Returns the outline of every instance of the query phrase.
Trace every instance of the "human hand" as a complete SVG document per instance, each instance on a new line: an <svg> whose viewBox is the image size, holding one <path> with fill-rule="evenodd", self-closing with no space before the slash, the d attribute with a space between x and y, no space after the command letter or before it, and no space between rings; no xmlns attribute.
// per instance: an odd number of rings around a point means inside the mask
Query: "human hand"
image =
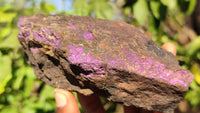
<svg viewBox="0 0 200 113"><path fill-rule="evenodd" d="M54 90L55 94L55 98L57 107L57 113L80 113L79 109L78 104L73 94L69 91L68 91L61 89L56 89ZM85 113L106 113L102 105L100 100L97 95L84 96L84 95L77 93L79 101L81 105L84 112ZM124 106L124 112L127 113L160 113L162 112L152 111L147 111L140 108L132 107L130 107ZM161 47L166 50L170 52L174 55L176 55L176 50L175 46L171 43L166 43Z"/></svg>

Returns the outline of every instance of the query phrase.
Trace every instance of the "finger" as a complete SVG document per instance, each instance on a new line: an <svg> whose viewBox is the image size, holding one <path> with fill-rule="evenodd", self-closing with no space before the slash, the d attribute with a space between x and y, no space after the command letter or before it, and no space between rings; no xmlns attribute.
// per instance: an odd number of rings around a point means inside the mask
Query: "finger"
<svg viewBox="0 0 200 113"><path fill-rule="evenodd" d="M56 89L54 90L56 103L57 109L57 113L80 113L78 105L76 100L74 96L71 92L61 89Z"/></svg>
<svg viewBox="0 0 200 113"><path fill-rule="evenodd" d="M84 113L106 113L102 105L100 100L97 95L93 95L85 96L81 94L78 94L78 98L81 105L82 105L82 110L83 108Z"/></svg>
<svg viewBox="0 0 200 113"><path fill-rule="evenodd" d="M169 52L171 52L175 57L176 55L176 48L174 44L169 42L167 43L166 43L161 47L164 49Z"/></svg>

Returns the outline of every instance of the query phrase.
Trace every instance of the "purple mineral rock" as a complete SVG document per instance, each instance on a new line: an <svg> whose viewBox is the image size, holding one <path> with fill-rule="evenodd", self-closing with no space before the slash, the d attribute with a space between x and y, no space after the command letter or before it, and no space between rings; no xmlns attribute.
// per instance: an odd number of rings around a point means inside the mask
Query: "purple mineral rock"
<svg viewBox="0 0 200 113"><path fill-rule="evenodd" d="M142 33L133 26L119 21L108 21L100 19L97 19L90 17L68 16L62 15L33 15L35 16L23 17L18 21L19 33L18 37L27 57L28 62L34 69L36 76L43 81L52 86L78 92L88 96L93 93L101 95L111 101L123 103L123 105L140 107L149 110L155 110L167 112L173 111L173 110L182 99L193 79L193 75L188 71L181 68L175 56L156 45L150 38Z"/></svg>

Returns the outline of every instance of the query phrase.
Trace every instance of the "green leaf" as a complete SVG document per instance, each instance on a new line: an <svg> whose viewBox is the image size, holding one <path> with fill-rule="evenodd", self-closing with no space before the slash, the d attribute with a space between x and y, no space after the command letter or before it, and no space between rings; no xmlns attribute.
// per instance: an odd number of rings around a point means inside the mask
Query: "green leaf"
<svg viewBox="0 0 200 113"><path fill-rule="evenodd" d="M0 19L0 23L7 22L11 22L17 14L18 13L11 11L13 12L8 11L10 12L5 12L11 8L10 6L5 6L1 8L0 9L0 16L1 14Z"/></svg>
<svg viewBox="0 0 200 113"><path fill-rule="evenodd" d="M8 82L12 77L12 75L9 75L5 77L3 78L5 79L1 80L0 87L0 94L4 93L5 89L6 86Z"/></svg>
<svg viewBox="0 0 200 113"><path fill-rule="evenodd" d="M11 6L9 5L5 5L0 7L0 12L3 12L11 9Z"/></svg>
<svg viewBox="0 0 200 113"><path fill-rule="evenodd" d="M200 85L200 66L196 63L192 65L190 70L194 76L195 77L195 81Z"/></svg>
<svg viewBox="0 0 200 113"><path fill-rule="evenodd" d="M22 67L21 67L17 70L15 75L16 75L17 78L15 79L13 85L13 89L18 90L23 82L24 81L22 81L26 73L26 67L24 66Z"/></svg>
<svg viewBox="0 0 200 113"><path fill-rule="evenodd" d="M200 60L200 52L198 52L197 55L197 59Z"/></svg>
<svg viewBox="0 0 200 113"><path fill-rule="evenodd" d="M165 5L166 6L171 10L175 9L177 6L177 0L161 0L161 3Z"/></svg>
<svg viewBox="0 0 200 113"><path fill-rule="evenodd" d="M49 111L54 109L55 105L54 96L54 90L55 88L51 86L47 85L45 85L42 90L40 94L39 102L42 104L43 104L42 110L43 109L45 111ZM53 101L50 100L54 99L53 100Z"/></svg>
<svg viewBox="0 0 200 113"><path fill-rule="evenodd" d="M151 33L157 33L158 31L159 21L158 21L151 15L149 20L149 24L148 28Z"/></svg>
<svg viewBox="0 0 200 113"><path fill-rule="evenodd" d="M106 0L94 0L92 3L96 18L107 19L111 20L110 19L112 18L113 14L113 9L109 2Z"/></svg>
<svg viewBox="0 0 200 113"><path fill-rule="evenodd" d="M158 18L159 20L160 16L159 12L160 2L156 1L151 1L150 3L150 7L154 16L155 16L157 20Z"/></svg>
<svg viewBox="0 0 200 113"><path fill-rule="evenodd" d="M124 9L124 13L127 17L131 12L131 8L129 7L125 7Z"/></svg>
<svg viewBox="0 0 200 113"><path fill-rule="evenodd" d="M56 7L55 9L54 5L50 4L46 4L48 3L44 0L42 0L40 5L40 9L38 9L39 12L40 10L40 13L45 14L50 14L54 11L56 11ZM33 14L36 10L37 12L37 9L35 8L33 8L32 11Z"/></svg>
<svg viewBox="0 0 200 113"><path fill-rule="evenodd" d="M194 81L190 84L190 88L192 88L186 93L185 97L186 101L187 99L193 107L197 107L200 103L200 94L199 96L200 92L200 88L196 82Z"/></svg>
<svg viewBox="0 0 200 113"><path fill-rule="evenodd" d="M55 88L51 86L47 85L45 85L45 86L42 90L40 96L40 101L44 101L49 98L52 98L53 100L54 96L54 90Z"/></svg>
<svg viewBox="0 0 200 113"><path fill-rule="evenodd" d="M199 88L200 88L197 83L193 80L191 84L190 83L190 88L193 90L200 90Z"/></svg>
<svg viewBox="0 0 200 113"><path fill-rule="evenodd" d="M12 61L10 57L11 56L4 56L0 57L0 70L1 68L0 73L0 94L2 94L5 90L5 86L6 88L7 83L12 77L12 72L11 74L12 66L11 68L12 64Z"/></svg>
<svg viewBox="0 0 200 113"><path fill-rule="evenodd" d="M17 29L13 29L11 34L9 35L10 36L5 39L5 41L4 39L2 43L0 43L0 48L10 48L14 49L18 47L19 46L19 42L17 37L18 31Z"/></svg>
<svg viewBox="0 0 200 113"><path fill-rule="evenodd" d="M150 7L153 14L155 18L161 21L165 19L167 9L166 6L162 5L159 1L151 1L150 3Z"/></svg>
<svg viewBox="0 0 200 113"><path fill-rule="evenodd" d="M56 11L56 9L54 5L50 4L45 4L45 8L49 13L55 11Z"/></svg>
<svg viewBox="0 0 200 113"><path fill-rule="evenodd" d="M24 97L29 97L31 94L34 83L34 82L36 78L34 74L33 69L30 67L26 67L26 77L25 86L24 93Z"/></svg>
<svg viewBox="0 0 200 113"><path fill-rule="evenodd" d="M25 99L22 104L23 104L23 108L21 109L20 113L30 113L28 112L33 113L37 113L37 111L39 107L37 106L38 102L37 99L38 101L38 97L32 96L34 97L28 98L30 99ZM39 108L42 109L42 107ZM40 106L42 106L41 104Z"/></svg>
<svg viewBox="0 0 200 113"><path fill-rule="evenodd" d="M147 19L149 10L148 9L147 1L145 0L138 0L133 6L133 11L135 12L133 12L136 19L139 23L139 24L143 25Z"/></svg>
<svg viewBox="0 0 200 113"><path fill-rule="evenodd" d="M0 44L3 40L3 39L11 33L11 27L9 26L5 27L1 29L0 30Z"/></svg>
<svg viewBox="0 0 200 113"><path fill-rule="evenodd" d="M12 105L8 106L2 109L1 112L2 113L18 113L18 106L10 106Z"/></svg>
<svg viewBox="0 0 200 113"><path fill-rule="evenodd" d="M88 3L88 0L75 0L74 7L74 13L79 16L85 16L89 15L90 11L90 7Z"/></svg>
<svg viewBox="0 0 200 113"><path fill-rule="evenodd" d="M186 60L187 64L188 63L194 58L192 57L196 55L195 54L200 50L200 36L197 37L191 41L187 47L186 55L188 56Z"/></svg>
<svg viewBox="0 0 200 113"><path fill-rule="evenodd" d="M21 113L37 113L36 109L32 108L30 108L30 107L26 105L27 106L23 107ZM31 104L30 102L29 104Z"/></svg>
<svg viewBox="0 0 200 113"><path fill-rule="evenodd" d="M191 15L193 12L197 3L197 0L189 0L189 6L186 13L187 15Z"/></svg>

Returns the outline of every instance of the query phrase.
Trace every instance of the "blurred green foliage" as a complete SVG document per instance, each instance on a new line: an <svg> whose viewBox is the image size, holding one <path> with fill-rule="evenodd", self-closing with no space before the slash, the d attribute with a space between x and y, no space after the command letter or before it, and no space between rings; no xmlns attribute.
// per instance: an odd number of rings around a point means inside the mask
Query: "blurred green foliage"
<svg viewBox="0 0 200 113"><path fill-rule="evenodd" d="M56 10L54 6L50 4L45 3L43 0L40 5L36 6L35 1L31 2L32 1L25 1L18 5L18 2L13 2L7 5L7 1L1 1L0 2L0 113L23 113L54 112L56 107L54 100L53 88L47 85L44 85L41 81L37 80L32 68L28 66L26 62L20 45L17 38L18 31L17 26L17 22L20 16L31 15L37 13L49 14ZM25 8L30 3L32 7Z"/></svg>
<svg viewBox="0 0 200 113"><path fill-rule="evenodd" d="M175 44L177 48L177 57L183 68L188 69L195 75L195 79L190 86L190 88L185 98L193 107L197 107L200 103L200 36L196 36L192 39L184 43L180 43L183 39L180 38L182 34L186 35L183 29L187 23L185 18L192 15L198 0L109 0L74 0L73 6L73 11L65 12L66 11L59 12L54 5L48 3L43 0L18 0L12 1L0 0L0 113L46 113L55 112L56 108L53 91L55 89L43 83L36 78L32 69L27 63L23 54L23 52L17 38L18 31L17 24L19 17L31 15L39 13L42 14L67 14L83 16L93 16L93 17L111 20L118 19L134 25L140 28L155 41L160 45L167 42L171 42ZM106 111L113 112L116 106L113 106Z"/></svg>

